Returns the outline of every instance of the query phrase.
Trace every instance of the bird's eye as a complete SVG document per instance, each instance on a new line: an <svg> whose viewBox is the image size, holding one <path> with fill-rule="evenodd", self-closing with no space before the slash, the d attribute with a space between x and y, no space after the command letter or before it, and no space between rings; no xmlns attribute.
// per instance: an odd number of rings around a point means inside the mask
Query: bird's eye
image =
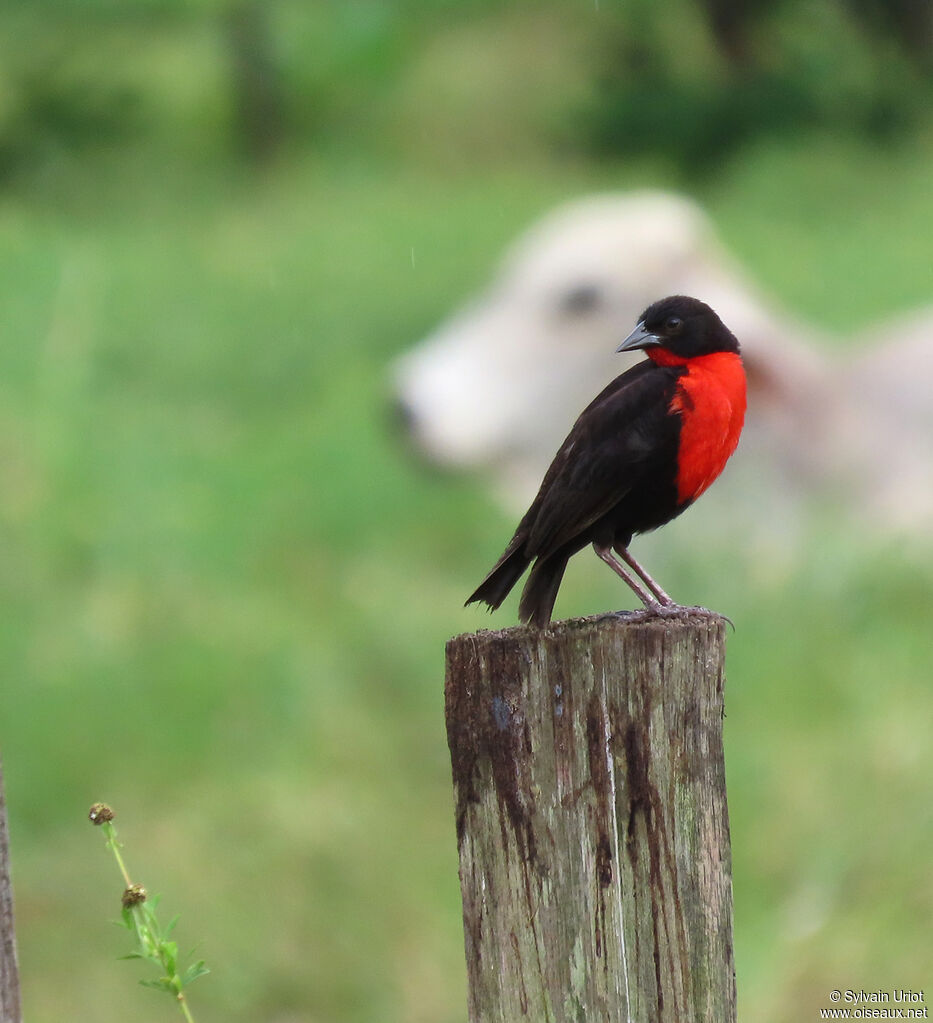
<svg viewBox="0 0 933 1023"><path fill-rule="evenodd" d="M679 333L683 326L683 322L681 318L674 316L670 316L665 323L665 328L668 333Z"/></svg>
<svg viewBox="0 0 933 1023"><path fill-rule="evenodd" d="M580 315L592 312L602 304L603 298L599 287L594 284L581 284L572 288L561 296L560 307L563 313L571 315Z"/></svg>

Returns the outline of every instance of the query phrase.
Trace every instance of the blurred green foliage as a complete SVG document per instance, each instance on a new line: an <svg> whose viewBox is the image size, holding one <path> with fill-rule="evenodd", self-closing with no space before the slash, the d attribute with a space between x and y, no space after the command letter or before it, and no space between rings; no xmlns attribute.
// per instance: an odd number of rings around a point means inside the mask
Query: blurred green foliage
<svg viewBox="0 0 933 1023"><path fill-rule="evenodd" d="M929 111L933 62L933 14L915 0L904 0L881 11L872 0L756 0L675 0L661 8L649 2L588 4L431 0L321 0L310 4L293 0L154 0L128 5L97 0L75 5L41 0L8 6L1 15L0 174L30 174L61 155L153 142L191 157L242 151L260 159L281 148L329 147L461 160L481 141L483 158L508 156L520 147L630 156L652 154L671 160L687 178L707 173L750 143L815 128L886 141L913 126Z"/></svg>
<svg viewBox="0 0 933 1023"><path fill-rule="evenodd" d="M675 0L660 18L655 7L637 2L617 17L615 27L601 40L599 70L592 101L587 108L583 136L597 152L625 154L661 153L676 164L687 177L707 174L752 143L821 130L882 144L902 135L922 120L931 98L929 63L916 64L915 55L892 36L874 32L875 22L857 3L791 3L784 0L761 0L754 4L731 3L727 0ZM715 12L720 8L730 15L717 37ZM887 24L896 22L892 8ZM933 56L933 38L926 58Z"/></svg>
<svg viewBox="0 0 933 1023"><path fill-rule="evenodd" d="M593 162L581 142L604 63L597 57L632 10L615 4L270 3L263 53L274 53L282 139L273 151L241 145L225 2L32 3L3 8L0 229L0 585L1 737L8 789L26 1012L31 1023L76 1019L156 1021L165 1015L116 963L121 935L100 921L100 893L113 883L83 820L92 800L111 801L155 865L139 882L169 892L213 967L198 993L199 1019L435 1023L465 1019L459 892L442 703L443 643L451 633L489 625L483 613L460 606L512 526L478 481L426 474L389 427L387 365L479 286L507 240L553 203L588 190L684 183L688 171L662 146L641 146L639 158ZM933 840L928 551L877 548L832 521L815 520L791 562L749 568L746 559L699 551L691 564L652 565L680 599L717 606L738 623L729 645L727 751L735 872L737 961L742 1020L790 1023L814 1015L832 987L922 986L930 963L931 876L921 851ZM794 311L841 332L929 298L933 138L906 69L905 131L884 144L849 127L751 135L693 186L738 255ZM557 609L567 616L611 607L622 598L606 572L577 558ZM682 50L698 83L711 62L709 36L688 30ZM839 39L815 31L811 43L847 74L863 74L832 54ZM674 92L657 116L684 118ZM514 621L514 601L494 621Z"/></svg>

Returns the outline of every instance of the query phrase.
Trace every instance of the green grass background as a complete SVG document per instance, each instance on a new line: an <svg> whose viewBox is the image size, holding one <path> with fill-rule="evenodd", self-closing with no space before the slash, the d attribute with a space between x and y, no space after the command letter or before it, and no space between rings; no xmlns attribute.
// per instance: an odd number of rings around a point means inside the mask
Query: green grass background
<svg viewBox="0 0 933 1023"><path fill-rule="evenodd" d="M85 810L98 798L113 803L131 872L181 917L177 937L205 957L213 971L190 995L199 1020L283 1023L442 1023L466 1019L457 863L442 698L444 640L490 621L461 602L500 550L512 524L478 480L425 473L390 428L387 364L482 283L505 242L560 200L596 189L679 183L674 172L652 161L600 163L502 144L495 159L469 161L339 147L289 154L258 175L166 150L105 150L8 183L0 199L0 659L0 728L11 821L21 967L28 1023L154 1021L171 1016L163 997L138 988L116 918L121 885ZM933 988L933 656L930 552L858 535L828 513L809 524L795 557L778 572L754 574L742 553L704 552L665 571L664 583L681 598L730 613L726 737L735 883L739 1019L791 1023L816 1017L832 988ZM931 299L932 138L921 130L885 149L825 134L753 146L693 190L748 269L794 312L840 334ZM575 564L557 608L562 615L595 612L622 599L608 572ZM442 63L463 47L490 45L488 29L441 42ZM431 82L432 60L423 59L408 83ZM513 600L494 622L514 620ZM689 515L668 528L690 531Z"/></svg>

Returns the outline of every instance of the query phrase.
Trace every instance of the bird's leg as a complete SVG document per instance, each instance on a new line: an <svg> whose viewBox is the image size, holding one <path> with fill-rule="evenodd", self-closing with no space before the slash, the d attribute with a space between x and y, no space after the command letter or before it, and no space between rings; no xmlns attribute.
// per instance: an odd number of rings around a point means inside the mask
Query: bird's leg
<svg viewBox="0 0 933 1023"><path fill-rule="evenodd" d="M641 578L661 605L670 607L677 606L673 600L636 560L625 547L615 547L616 551L627 565Z"/></svg>
<svg viewBox="0 0 933 1023"><path fill-rule="evenodd" d="M609 546L602 546L594 543L593 547L598 557L602 560L621 578L625 581L646 607L653 608L658 606L658 600L629 575L623 566L614 556Z"/></svg>

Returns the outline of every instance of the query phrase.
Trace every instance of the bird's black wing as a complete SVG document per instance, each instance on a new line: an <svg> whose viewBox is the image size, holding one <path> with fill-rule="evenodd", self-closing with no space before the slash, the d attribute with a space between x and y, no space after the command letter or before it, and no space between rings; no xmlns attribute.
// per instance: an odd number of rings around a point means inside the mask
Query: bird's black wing
<svg viewBox="0 0 933 1023"><path fill-rule="evenodd" d="M545 557L576 538L607 513L650 471L658 469L661 458L676 459L676 427L669 410L681 368L658 366L647 359L615 379L581 413L547 471L538 494L524 520L526 540L525 553L531 557Z"/></svg>

